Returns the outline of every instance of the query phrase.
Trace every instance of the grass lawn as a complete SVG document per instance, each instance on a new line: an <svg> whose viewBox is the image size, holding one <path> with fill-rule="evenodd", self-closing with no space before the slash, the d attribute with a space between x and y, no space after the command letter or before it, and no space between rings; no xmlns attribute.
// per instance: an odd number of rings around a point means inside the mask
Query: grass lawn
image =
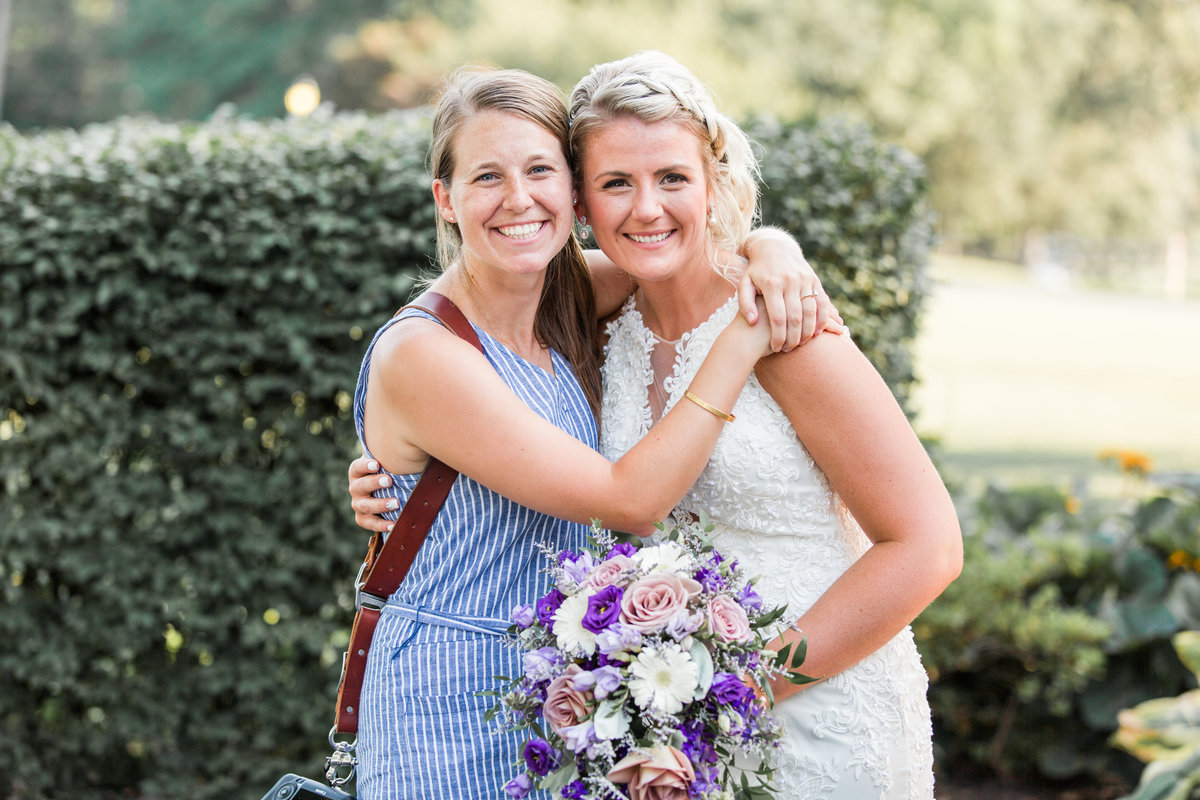
<svg viewBox="0 0 1200 800"><path fill-rule="evenodd" d="M1037 284L1019 264L936 256L931 270L936 282L914 351L920 384L914 395L915 425L921 435L941 440L942 462L953 476L1040 481L1056 477L1068 480L1100 468L1096 454L1105 449L1135 450L1150 455L1155 471L1200 471L1200 298L1177 303L1147 295L1069 287L1055 289Z"/></svg>

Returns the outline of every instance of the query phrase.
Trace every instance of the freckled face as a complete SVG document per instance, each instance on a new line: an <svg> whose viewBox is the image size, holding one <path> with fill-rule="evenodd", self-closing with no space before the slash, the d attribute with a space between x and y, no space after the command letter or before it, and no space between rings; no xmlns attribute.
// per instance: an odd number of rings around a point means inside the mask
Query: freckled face
<svg viewBox="0 0 1200 800"><path fill-rule="evenodd" d="M463 242L461 253L465 264L471 269L492 268L515 274L535 274L545 270L550 260L562 249L572 231L573 220L571 175L558 139L545 129L521 116L501 111L483 111L465 122L455 141L455 169L448 186L440 180L433 181L434 197L443 218L457 223Z"/></svg>
<svg viewBox="0 0 1200 800"><path fill-rule="evenodd" d="M639 281L658 281L680 276L683 269L706 267L707 225L709 194L699 139L682 124L671 121L647 123L632 117L623 117L606 124L588 139L582 148L580 201L600 247L611 260Z"/></svg>

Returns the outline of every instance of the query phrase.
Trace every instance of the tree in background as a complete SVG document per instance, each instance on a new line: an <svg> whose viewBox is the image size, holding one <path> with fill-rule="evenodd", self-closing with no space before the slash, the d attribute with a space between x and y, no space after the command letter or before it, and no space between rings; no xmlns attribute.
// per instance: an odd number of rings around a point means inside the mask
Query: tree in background
<svg viewBox="0 0 1200 800"><path fill-rule="evenodd" d="M742 117L764 111L786 119L841 116L866 123L877 135L905 146L925 161L944 242L1015 253L1026 234L1049 229L1097 239L1132 237L1157 239L1187 229L1200 214L1200 3L1190 0L810 0L786 5L770 0L384 0L195 0L185 4L147 0L15 0L5 117L18 127L74 125L136 112L202 120L225 102L252 116L280 116L284 89L301 73L316 76L325 98L339 108L380 110L426 103L442 75L466 61L529 69L567 88L593 64L648 47L667 50L712 84L727 109Z"/></svg>
<svg viewBox="0 0 1200 800"><path fill-rule="evenodd" d="M377 64L375 92L352 102L369 106L415 103L443 72L467 60L530 69L568 88L590 65L643 48L667 49L713 85L726 107L741 115L763 110L786 118L841 115L865 122L878 134L911 150L927 162L943 236L953 242L1017 241L1032 229L1066 230L1088 237L1138 236L1159 238L1184 228L1200 207L1200 46L1200 3L1162 0L817 0L785 5L769 0L550 0L518 6L498 0L479 0L466 25L451 25L426 15L367 23L354 38L342 37L333 53L346 64Z"/></svg>
<svg viewBox="0 0 1200 800"><path fill-rule="evenodd" d="M284 91L301 74L332 80L339 63L328 54L329 41L341 33L354 33L363 22L376 18L406 19L416 14L444 15L463 3L432 0L339 0L336 4L314 0L190 0L186 3L166 3L155 0L15 0L5 103L5 120L19 128L71 127L128 114L147 113L177 119L207 119L221 104L232 103L244 114L260 117L282 116Z"/></svg>

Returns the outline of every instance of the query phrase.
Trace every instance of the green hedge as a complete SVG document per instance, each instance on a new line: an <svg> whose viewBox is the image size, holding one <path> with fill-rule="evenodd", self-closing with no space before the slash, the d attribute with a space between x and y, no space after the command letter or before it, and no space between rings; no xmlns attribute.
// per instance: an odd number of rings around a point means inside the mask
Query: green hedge
<svg viewBox="0 0 1200 800"><path fill-rule="evenodd" d="M933 218L925 203L925 174L919 159L904 150L877 142L864 127L835 122L785 126L766 118L749 123L746 130L762 147L762 222L781 227L795 234L860 346L905 406L914 380L911 345L917 334L920 313L930 287L925 266L934 241Z"/></svg>
<svg viewBox="0 0 1200 800"><path fill-rule="evenodd" d="M969 764L1005 775L1039 775L1054 779L1115 777L1133 784L1142 765L1109 745L1120 711L1150 698L1178 694L1195 681L1179 662L1170 641L1177 631L1200 628L1200 490L1183 486L1150 488L1131 475L1129 495L1076 496L1051 487L993 488L961 504L966 557L962 574L913 626L932 677L930 694L940 766L951 769Z"/></svg>
<svg viewBox="0 0 1200 800"><path fill-rule="evenodd" d="M262 123L230 118L188 126L137 119L27 138L0 127L0 572L0 792L14 798L255 796L283 771L319 772L351 606L349 587L365 541L345 503L345 465L357 448L350 416L351 392L367 336L405 300L433 250L433 206L423 165L428 136L424 114ZM919 164L852 129L789 127L766 131L767 220L795 228L864 347L901 393L906 382L911 313L899 328L882 321L903 298L915 309L929 236Z"/></svg>

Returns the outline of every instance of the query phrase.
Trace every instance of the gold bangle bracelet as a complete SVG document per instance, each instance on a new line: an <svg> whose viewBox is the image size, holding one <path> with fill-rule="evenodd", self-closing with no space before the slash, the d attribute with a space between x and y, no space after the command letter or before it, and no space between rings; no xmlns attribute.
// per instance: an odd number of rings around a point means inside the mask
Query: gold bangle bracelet
<svg viewBox="0 0 1200 800"><path fill-rule="evenodd" d="M735 415L722 411L708 403L694 394L690 389L685 392L685 397L703 409L711 413L724 421L731 422L735 420Z"/></svg>

